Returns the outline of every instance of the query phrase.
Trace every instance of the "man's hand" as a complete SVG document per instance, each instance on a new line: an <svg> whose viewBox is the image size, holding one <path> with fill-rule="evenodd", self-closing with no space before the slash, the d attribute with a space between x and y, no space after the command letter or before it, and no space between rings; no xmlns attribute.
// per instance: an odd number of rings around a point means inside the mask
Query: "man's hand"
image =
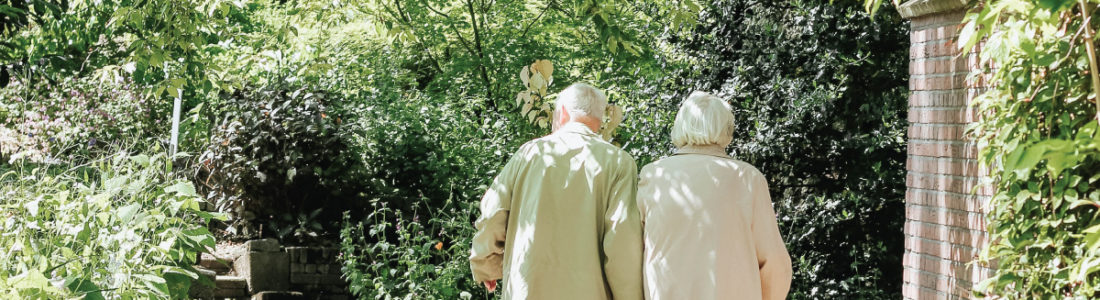
<svg viewBox="0 0 1100 300"><path fill-rule="evenodd" d="M489 292L492 293L496 290L497 285L497 281L495 280L489 280L491 281L487 281L483 282L484 285Z"/></svg>

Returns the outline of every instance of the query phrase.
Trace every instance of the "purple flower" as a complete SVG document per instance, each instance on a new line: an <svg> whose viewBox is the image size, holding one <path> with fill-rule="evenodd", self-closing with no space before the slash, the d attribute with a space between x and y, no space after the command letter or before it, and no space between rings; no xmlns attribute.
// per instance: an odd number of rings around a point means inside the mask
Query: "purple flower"
<svg viewBox="0 0 1100 300"><path fill-rule="evenodd" d="M95 138L91 138L88 143L89 148L90 147L95 145L97 140Z"/></svg>

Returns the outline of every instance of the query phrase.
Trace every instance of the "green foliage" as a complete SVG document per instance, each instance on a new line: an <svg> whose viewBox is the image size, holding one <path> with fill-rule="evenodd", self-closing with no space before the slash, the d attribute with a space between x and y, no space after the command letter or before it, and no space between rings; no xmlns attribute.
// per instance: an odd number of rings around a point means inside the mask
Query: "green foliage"
<svg viewBox="0 0 1100 300"><path fill-rule="evenodd" d="M362 299L397 299L410 297L418 299L483 299L487 297L486 292L471 276L467 259L470 249L468 237L473 235L474 230L469 221L476 218L476 202L458 202L448 201L441 207L429 209L414 210L411 221L401 210L395 210L377 202L372 203L372 212L360 223L352 223L346 215L341 233L341 258L345 277L350 283L350 291ZM427 218L421 219L420 214Z"/></svg>
<svg viewBox="0 0 1100 300"><path fill-rule="evenodd" d="M363 214L354 210L344 222L341 239L345 277L349 279L352 291L361 298L382 299L411 297L421 299L457 299L465 293L482 298L484 291L473 282L468 263L469 239L474 230L472 225L478 214L477 204L487 184L518 145L536 134L524 118L517 114L494 120L486 120L466 112L469 108L454 104L433 105L432 100L414 96L394 101L372 102L359 122L366 130L356 144L370 175L366 177L371 186L369 205L362 203ZM442 250L432 248L442 241Z"/></svg>
<svg viewBox="0 0 1100 300"><path fill-rule="evenodd" d="M143 99L130 83L120 84L90 80L86 78L65 78L56 83L38 82L32 87L17 83L5 89L0 89L0 113L1 136L6 137L6 143L0 143L0 159L6 155L31 159L38 162L62 159L71 159L109 150L111 145L130 144L139 136L166 131L159 126L153 126L155 118L150 102Z"/></svg>
<svg viewBox="0 0 1100 300"><path fill-rule="evenodd" d="M905 174L906 91L908 54L908 23L894 12L882 13L873 22L857 3L836 1L757 2L749 1L715 1L703 15L703 20L691 37L673 40L701 65L698 75L684 72L685 86L731 98L737 123L731 150L733 156L757 166L768 178L781 229L795 265L791 299L824 298L900 298L902 269ZM653 102L664 111L653 116L659 125L670 126L674 107L691 90L683 87L673 99ZM665 144L668 128L655 128L663 135L637 144L651 146Z"/></svg>
<svg viewBox="0 0 1100 300"><path fill-rule="evenodd" d="M191 267L197 260L197 252L214 245L214 238L205 226L215 215L199 210L201 199L191 184L170 171L173 167L164 155L133 155L119 153L70 168L60 168L40 165L22 164L0 166L0 211L4 212L5 220L0 227L5 234L0 237L0 249L4 249L4 259L0 261L0 294L12 299L52 299L82 297L86 299L186 299L192 280L199 277Z"/></svg>
<svg viewBox="0 0 1100 300"><path fill-rule="evenodd" d="M275 218L296 221L283 213L308 212L324 208L336 212L356 206L348 200L357 198L362 191L361 177L355 176L359 166L348 153L351 132L343 123L344 116L337 100L330 99L325 93L304 88L295 88L285 83L257 89L247 88L228 95L218 107L221 117L215 124L215 130L206 150L199 158L200 169L195 180L202 183L219 210L230 215L230 232L248 237L260 235L261 226ZM283 238L290 232L285 224L275 224L285 230L270 231L268 235Z"/></svg>
<svg viewBox="0 0 1100 300"><path fill-rule="evenodd" d="M979 145L979 161L988 169L993 195L987 207L987 218L991 244L981 252L981 265L995 269L993 275L975 287L975 295L1012 298L1095 298L1100 290L1100 219L1096 218L1100 202L1100 143L1097 138L1097 92L1100 88L1093 37L1098 26L1089 20L1096 16L1094 1L984 1L969 13L959 38L959 45L966 51L984 39L984 45L978 48L981 68L975 70L970 79L986 83L989 89L975 98L973 104L979 119L970 129Z"/></svg>
<svg viewBox="0 0 1100 300"><path fill-rule="evenodd" d="M201 0L154 0L150 1L62 1L58 3L51 1L8 1L0 6L0 12L17 21L6 25L0 33L0 67L20 81L35 82L42 80L55 81L68 76L81 77L92 75L103 80L118 81L127 77L142 87L148 87L145 94L154 97L178 97L191 90L209 91L221 84L219 80L208 76L210 54L221 51L219 43L239 17L245 1Z"/></svg>
<svg viewBox="0 0 1100 300"><path fill-rule="evenodd" d="M609 73L624 75L638 72L653 73L659 70L653 63L654 46L663 29L670 28L674 31L691 23L700 7L692 0L676 1L602 1L584 0L562 1L373 1L363 10L380 21L372 26L394 48L401 67L410 71L416 82L416 88L432 93L470 95L482 95L490 101L485 104L492 110L508 108L516 91L513 81L522 67L539 59L550 59L560 71L555 78L566 85L579 80L598 81L600 74Z"/></svg>

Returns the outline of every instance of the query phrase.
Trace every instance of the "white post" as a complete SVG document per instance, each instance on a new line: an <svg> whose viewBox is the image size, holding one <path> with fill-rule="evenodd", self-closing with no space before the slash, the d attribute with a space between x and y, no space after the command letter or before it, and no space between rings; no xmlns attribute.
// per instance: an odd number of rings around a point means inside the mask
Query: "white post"
<svg viewBox="0 0 1100 300"><path fill-rule="evenodd" d="M181 102L181 98L177 96L174 100L174 103L172 119L171 135L170 146L170 155L174 158L176 154L178 149L179 127L180 120Z"/></svg>

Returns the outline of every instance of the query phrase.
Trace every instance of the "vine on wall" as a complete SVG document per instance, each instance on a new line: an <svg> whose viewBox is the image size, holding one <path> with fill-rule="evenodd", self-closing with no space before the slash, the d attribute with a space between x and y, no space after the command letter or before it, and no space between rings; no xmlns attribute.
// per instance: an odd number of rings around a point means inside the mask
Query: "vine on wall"
<svg viewBox="0 0 1100 300"><path fill-rule="evenodd" d="M1044 1L993 0L980 2L966 17L959 44L964 53L982 42L979 55L980 67L972 71L971 80L985 81L988 89L973 100L972 105L979 117L969 130L979 147L979 161L990 170L985 182L995 189L986 209L991 244L982 251L979 264L995 269L993 276L974 287L975 296L1019 298L1094 297L1100 289L1100 221L1097 214L1100 203L1100 142L1096 140L1100 82L1097 72L1094 35L1097 26L1095 9L1097 1Z"/></svg>

